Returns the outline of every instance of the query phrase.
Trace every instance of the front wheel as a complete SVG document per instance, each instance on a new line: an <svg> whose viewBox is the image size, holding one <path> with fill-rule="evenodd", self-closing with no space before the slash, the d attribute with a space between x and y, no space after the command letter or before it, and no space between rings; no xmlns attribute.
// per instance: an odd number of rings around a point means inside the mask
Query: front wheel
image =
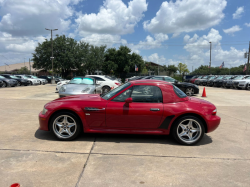
<svg viewBox="0 0 250 187"><path fill-rule="evenodd" d="M66 141L68 140L72 140L78 137L80 133L82 128L81 123L76 115L72 113L68 112L61 112L52 117L50 124L50 128L53 132L56 137L60 140L64 140Z"/></svg>
<svg viewBox="0 0 250 187"><path fill-rule="evenodd" d="M4 81L2 87L7 87L7 83L5 82Z"/></svg>
<svg viewBox="0 0 250 187"><path fill-rule="evenodd" d="M19 80L17 86L21 86L21 82L20 84Z"/></svg>
<svg viewBox="0 0 250 187"><path fill-rule="evenodd" d="M203 138L205 130L204 125L201 120L193 116L185 116L181 118L175 123L171 132L176 141L184 145L193 145L197 143Z"/></svg>
<svg viewBox="0 0 250 187"><path fill-rule="evenodd" d="M186 95L191 96L194 94L194 89L190 87L188 87L185 91Z"/></svg>

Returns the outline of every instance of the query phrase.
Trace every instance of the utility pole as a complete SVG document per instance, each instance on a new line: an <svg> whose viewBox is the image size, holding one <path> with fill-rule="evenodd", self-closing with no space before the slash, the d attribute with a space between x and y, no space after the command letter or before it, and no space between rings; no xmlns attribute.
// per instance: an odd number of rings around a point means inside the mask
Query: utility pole
<svg viewBox="0 0 250 187"><path fill-rule="evenodd" d="M50 29L44 28L47 30L51 31L51 44L52 52L52 56L50 57L52 61L52 80L51 83L54 84L55 84L54 76L53 75L54 75L53 66L53 58L54 60L53 53L53 37L52 32L57 30L59 29Z"/></svg>
<svg viewBox="0 0 250 187"><path fill-rule="evenodd" d="M250 47L250 41L249 43L249 47L248 58L247 69L246 73L248 76L249 72L249 61Z"/></svg>
<svg viewBox="0 0 250 187"><path fill-rule="evenodd" d="M211 54L212 42L208 42L210 43L210 61L209 70L209 74L211 74Z"/></svg>
<svg viewBox="0 0 250 187"><path fill-rule="evenodd" d="M29 63L30 71L30 76L31 74L31 68L30 61L30 57L29 59Z"/></svg>

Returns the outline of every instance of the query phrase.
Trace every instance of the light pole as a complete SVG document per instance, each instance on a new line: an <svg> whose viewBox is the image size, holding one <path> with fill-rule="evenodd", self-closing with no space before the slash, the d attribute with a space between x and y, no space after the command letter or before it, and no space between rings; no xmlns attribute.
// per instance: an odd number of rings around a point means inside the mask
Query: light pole
<svg viewBox="0 0 250 187"><path fill-rule="evenodd" d="M50 29L44 28L47 30L51 31L51 42L52 54L51 58L52 62L52 80L51 83L54 84L55 84L54 76L53 75L54 75L53 66L53 58L54 60L53 53L53 41L52 32L57 30L59 29Z"/></svg>
<svg viewBox="0 0 250 187"><path fill-rule="evenodd" d="M211 74L211 54L212 42L208 42L210 43L210 61L209 70L209 74Z"/></svg>
<svg viewBox="0 0 250 187"><path fill-rule="evenodd" d="M25 57L24 59L24 68L25 66Z"/></svg>

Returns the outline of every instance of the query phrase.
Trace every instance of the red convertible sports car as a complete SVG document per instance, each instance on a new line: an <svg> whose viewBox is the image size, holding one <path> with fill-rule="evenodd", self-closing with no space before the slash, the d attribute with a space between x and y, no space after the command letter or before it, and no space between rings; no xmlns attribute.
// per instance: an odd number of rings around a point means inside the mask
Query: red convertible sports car
<svg viewBox="0 0 250 187"><path fill-rule="evenodd" d="M214 105L207 101L192 97L188 97L178 88L168 82L157 80L139 80L129 82L101 96L96 94L71 96L57 99L46 104L43 110L39 115L40 127L41 130L52 131L59 140L71 140L77 137L81 132L88 133L113 133L136 134L143 134L166 135L170 134L180 143L186 145L193 145L200 141L205 133L211 132L217 128L220 122L220 118L216 114L217 111Z"/></svg>

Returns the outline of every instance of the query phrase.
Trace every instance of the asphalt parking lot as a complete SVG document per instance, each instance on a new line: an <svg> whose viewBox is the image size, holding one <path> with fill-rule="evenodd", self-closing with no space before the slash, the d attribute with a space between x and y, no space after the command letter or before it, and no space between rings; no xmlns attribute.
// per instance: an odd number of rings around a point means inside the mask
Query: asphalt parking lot
<svg viewBox="0 0 250 187"><path fill-rule="evenodd" d="M206 87L207 100L215 104L218 110L218 114L222 119L220 126L217 130L204 136L201 142L195 146L182 146L178 144L169 136L121 135L95 134L85 134L75 141L67 142L57 141L51 133L38 130L38 114L46 103L58 97L54 86L50 85L39 86L0 88L0 177L0 186L5 187L17 182L23 187L47 186L60 186L71 187L75 186L98 187L113 186L117 187L138 186L228 186L250 186L250 134L250 91ZM196 97L201 97L203 87L200 87L200 94Z"/></svg>

